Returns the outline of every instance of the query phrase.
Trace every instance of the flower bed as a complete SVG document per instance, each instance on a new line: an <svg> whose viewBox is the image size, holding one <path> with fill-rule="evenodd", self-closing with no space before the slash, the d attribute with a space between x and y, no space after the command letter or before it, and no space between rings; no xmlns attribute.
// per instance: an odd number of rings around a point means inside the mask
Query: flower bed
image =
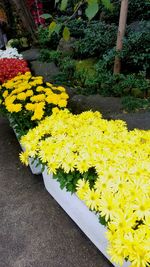
<svg viewBox="0 0 150 267"><path fill-rule="evenodd" d="M0 59L5 58L10 58L23 59L23 58L22 54L19 54L16 48L8 48L5 50L0 50Z"/></svg>
<svg viewBox="0 0 150 267"><path fill-rule="evenodd" d="M110 257L107 252L107 248L108 242L105 235L106 235L106 227L100 224L98 218L98 216L89 210L85 205L76 195L66 191L66 189L60 189L60 185L53 177L52 173L50 174L47 173L46 167L43 173L43 178L45 186L47 190L50 194L65 211L80 228L88 237L94 244L105 256L109 261L111 261ZM122 267L127 267L130 263L125 261ZM118 265L115 265L115 267L118 267Z"/></svg>
<svg viewBox="0 0 150 267"><path fill-rule="evenodd" d="M52 108L56 107L62 108L66 107L67 103L68 96L66 92L64 87L59 86L55 86L50 83L44 83L43 77L39 76L33 77L30 72L27 72L23 75L19 75L12 79L4 83L0 87L1 111L7 115L12 121L17 132L19 137L28 132L28 130L36 126L41 119L50 114L51 116Z"/></svg>
<svg viewBox="0 0 150 267"><path fill-rule="evenodd" d="M13 78L19 74L23 74L30 70L29 69L25 60L21 59L20 60L15 58L4 58L0 59L0 84L4 83L4 82Z"/></svg>
<svg viewBox="0 0 150 267"><path fill-rule="evenodd" d="M52 115L43 121L35 128L29 131L27 135L23 137L21 141L26 150L20 157L22 162L27 163L30 156L39 158L43 164L47 166L49 172L54 172L54 178L59 181L61 189L66 188L68 191L75 192L80 199L85 202L86 206L95 213L96 212L101 224L104 224L107 228L107 232L108 246L107 251L111 258L112 262L115 262L121 266L125 259L130 261L132 266L147 267L150 260L149 242L150 238L150 230L149 226L150 218L150 161L149 157L150 151L150 131L144 131L140 130L128 131L126 125L123 121L110 121L104 120L98 112L85 112L79 115L72 115L68 110L60 111L55 110Z"/></svg>
<svg viewBox="0 0 150 267"><path fill-rule="evenodd" d="M67 109L63 110L57 109L66 107L68 96L62 86L55 86L50 83L44 83L41 76L33 77L28 70L26 62L22 60L14 59L1 59L0 62L3 66L4 71L0 68L0 82L7 81L0 86L0 107L12 123L15 132L18 139L22 136L21 140L21 144L23 151L20 156L21 161L27 165L32 164L33 159L38 160L43 166L47 166L48 172L53 174L54 181L49 177L45 171L43 175L46 188L89 237L93 242L104 254L108 258L120 266L128 266L125 261L131 262L131 267L148 267L150 263L150 249L149 245L150 239L150 157L150 131L135 130L129 132L124 122L119 120L113 121L104 120L99 112L85 112L78 115L71 114ZM98 220L100 221L99 227L100 235L104 233L106 228L106 236L108 241L107 252L102 246L97 232ZM76 193L71 198L71 194L65 191ZM61 198L56 195L62 196L63 203L61 205ZM62 191L58 189L58 182ZM81 203L77 207L74 203ZM69 198L69 203L64 200ZM73 212L69 211L74 207ZM24 73L16 76L20 72ZM78 220L79 217L84 220Z"/></svg>

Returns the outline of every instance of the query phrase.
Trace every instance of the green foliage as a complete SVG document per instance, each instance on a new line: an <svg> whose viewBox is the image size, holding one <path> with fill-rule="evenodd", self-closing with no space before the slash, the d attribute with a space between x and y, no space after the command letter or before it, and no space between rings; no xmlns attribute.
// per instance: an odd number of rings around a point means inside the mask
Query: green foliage
<svg viewBox="0 0 150 267"><path fill-rule="evenodd" d="M116 42L117 31L117 27L113 25L108 25L102 22L92 21L84 31L84 38L83 38L76 42L76 46L75 48L76 52L76 56L83 58L85 58L93 56L98 56L99 58L110 49L114 47Z"/></svg>
<svg viewBox="0 0 150 267"><path fill-rule="evenodd" d="M78 79L80 83L77 84L83 89L80 89L80 93L87 94L94 94L98 93L104 96L115 96L119 97L128 95L140 98L149 97L150 85L150 81L145 77L145 73L143 72L136 74L121 74L113 75L112 71L108 69L106 58L105 60L101 60L94 66L95 70L96 71L90 72L90 76L87 71L85 71L77 72L78 76L77 77L75 72L75 76L77 81Z"/></svg>
<svg viewBox="0 0 150 267"><path fill-rule="evenodd" d="M142 98L147 97L148 91L150 85L148 80L145 79L144 73L141 73L137 75L134 74L122 75L121 74L118 76L120 80L119 79L118 83L114 84L113 89L114 94L115 94L118 96L127 95L131 95L135 97L140 97Z"/></svg>
<svg viewBox="0 0 150 267"><path fill-rule="evenodd" d="M78 38L83 38L84 36L84 31L87 26L87 21L86 21L82 19L71 19L73 20L69 20L66 24L70 31L70 35L73 37Z"/></svg>
<svg viewBox="0 0 150 267"><path fill-rule="evenodd" d="M130 23L137 20L138 18L138 20L142 20L146 19L149 20L150 12L150 1L148 0L140 1L142 0L136 0L132 1L129 1L128 18L128 23Z"/></svg>
<svg viewBox="0 0 150 267"><path fill-rule="evenodd" d="M8 111L6 115L9 119L13 128L14 128L17 134L19 140L22 137L20 136L26 135L29 130L30 129L37 126L37 123L33 121L31 121L31 119L32 113L28 112L21 111L19 115L19 117L17 113L10 114Z"/></svg>
<svg viewBox="0 0 150 267"><path fill-rule="evenodd" d="M88 0L87 3L88 1L88 5L85 11L85 13L88 19L91 20L97 13L99 9L98 1L96 0Z"/></svg>
<svg viewBox="0 0 150 267"><path fill-rule="evenodd" d="M43 48L56 49L58 45L59 41L61 37L55 32L54 32L50 34L49 35L49 30L48 28L40 27L38 29L38 39L39 45Z"/></svg>
<svg viewBox="0 0 150 267"><path fill-rule="evenodd" d="M91 87L89 91L88 89L88 93L94 93L95 91L95 88L93 86L89 86L89 81L92 81L94 76L96 73L94 67L94 66L97 61L95 58L89 58L84 60L76 61L76 66L73 79L74 79L75 86L76 85L83 88L84 87ZM94 91L91 90L93 90L94 88Z"/></svg>
<svg viewBox="0 0 150 267"><path fill-rule="evenodd" d="M62 0L61 3L60 9L62 10L62 11L66 9L68 2L68 0ZM58 3L58 0L57 1Z"/></svg>
<svg viewBox="0 0 150 267"><path fill-rule="evenodd" d="M122 104L125 110L129 112L133 111L142 110L149 109L150 111L150 98L146 99L144 99L136 98L131 96L127 96L123 98L122 99Z"/></svg>
<svg viewBox="0 0 150 267"><path fill-rule="evenodd" d="M68 28L68 27L65 26L63 32L63 38L66 42L67 41L70 39L70 32Z"/></svg>
<svg viewBox="0 0 150 267"><path fill-rule="evenodd" d="M74 60L70 57L68 56L64 58L61 60L59 67L60 65L60 69L63 74L65 74L64 78L65 78L65 76L67 81L72 80L74 74L75 68L75 60Z"/></svg>
<svg viewBox="0 0 150 267"><path fill-rule="evenodd" d="M86 8L85 13L88 19L91 20L97 13L99 9L99 3L101 2L103 6L105 6L106 9L108 9L112 10L112 4L110 0L100 0L102 1L96 0L78 0L73 3L74 5L75 3L74 7L75 13L79 8L79 7L85 4L86 4ZM66 10L67 7L69 3L69 0L56 0L55 3L60 3L60 10L62 11Z"/></svg>
<svg viewBox="0 0 150 267"><path fill-rule="evenodd" d="M97 88L97 92L104 95L111 96L122 96L131 95L137 97L142 97L140 98L148 97L148 92L150 88L150 82L147 78L146 80L145 74L144 72L137 74L127 74L129 75L121 74L113 75L111 71L108 70L106 64L105 66L102 60L100 60L96 66L96 74L94 79L92 80L94 81Z"/></svg>
<svg viewBox="0 0 150 267"><path fill-rule="evenodd" d="M82 174L78 171L77 170L67 173L63 173L65 172L61 169L58 170L56 174L52 177L57 180L60 184L60 188L62 189L66 188L66 190L72 193L76 192L76 186L79 179L84 179L89 181L91 189L93 186L93 185L97 178L97 174L96 174L94 169L92 168L88 170L89 171Z"/></svg>
<svg viewBox="0 0 150 267"><path fill-rule="evenodd" d="M105 221L105 217L103 217L99 216L99 220L100 224L106 226L107 224L106 219Z"/></svg>
<svg viewBox="0 0 150 267"><path fill-rule="evenodd" d="M109 10L111 12L113 9L114 8L112 2L108 0L101 0L101 2L105 9Z"/></svg>
<svg viewBox="0 0 150 267"><path fill-rule="evenodd" d="M48 14L49 13L45 13L41 15L40 16L40 17L46 20L52 18L52 15Z"/></svg>
<svg viewBox="0 0 150 267"><path fill-rule="evenodd" d="M135 29L130 27L128 27L126 37L124 41L124 44L122 54L122 60L128 70L137 71L142 70L146 71L150 71L150 22L143 21L137 24Z"/></svg>
<svg viewBox="0 0 150 267"><path fill-rule="evenodd" d="M150 1L148 0L140 1L142 0L136 0L132 1L129 1L128 9L128 13L127 20L128 25L133 22L143 20L149 20L150 12ZM111 9L106 9L104 5L100 4L99 12L100 12L102 19L103 20L107 23L115 23L117 26L119 21L120 5L120 0L111 0L111 2L113 5L113 10Z"/></svg>
<svg viewBox="0 0 150 267"><path fill-rule="evenodd" d="M40 52L40 61L45 62L53 62L57 65L58 65L61 59L62 55L62 53L61 52L57 50L58 51L46 49L41 49Z"/></svg>

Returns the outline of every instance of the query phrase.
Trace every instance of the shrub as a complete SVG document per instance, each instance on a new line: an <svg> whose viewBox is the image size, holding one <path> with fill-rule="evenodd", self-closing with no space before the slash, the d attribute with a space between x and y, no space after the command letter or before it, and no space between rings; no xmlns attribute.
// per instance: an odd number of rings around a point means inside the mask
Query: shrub
<svg viewBox="0 0 150 267"><path fill-rule="evenodd" d="M76 46L75 48L76 52L76 56L85 58L88 57L95 56L102 57L102 55L115 46L117 30L117 27L113 25L109 25L102 22L92 21L84 31L84 33L85 37L76 42Z"/></svg>
<svg viewBox="0 0 150 267"><path fill-rule="evenodd" d="M130 112L132 111L136 111L140 109L150 109L150 99L143 99L137 98L130 96L125 96L127 97L123 97L122 100L122 104L125 110Z"/></svg>
<svg viewBox="0 0 150 267"><path fill-rule="evenodd" d="M87 26L87 21L86 21L82 19L75 19L68 21L68 23L66 24L70 31L71 36L77 38L83 38L85 34L85 29Z"/></svg>
<svg viewBox="0 0 150 267"><path fill-rule="evenodd" d="M39 27L38 30L38 39L39 45L43 48L47 48L56 50L60 39L60 37L57 33L53 32L50 36L49 34L49 30L47 26L47 28L41 27Z"/></svg>
<svg viewBox="0 0 150 267"><path fill-rule="evenodd" d="M39 59L43 62L55 62L55 64L59 64L60 60L61 60L62 52L53 50L45 49L41 49L40 52L40 57Z"/></svg>
<svg viewBox="0 0 150 267"><path fill-rule="evenodd" d="M60 65L60 69L62 72L62 73L66 74L66 77L67 81L73 78L74 73L75 69L75 59L74 61L71 57L67 56L69 57L65 57L61 60Z"/></svg>
<svg viewBox="0 0 150 267"><path fill-rule="evenodd" d="M83 82L79 85L83 88L79 91L84 94L94 94L98 93L105 96L115 96L119 97L128 95L141 98L148 97L149 97L150 85L150 81L145 76L145 72L141 72L136 74L121 74L113 75L113 73L107 66L107 61L101 60L94 66L95 70L95 73L94 71L90 73L90 76L87 71L78 72L76 75L76 80L79 79L79 82Z"/></svg>
<svg viewBox="0 0 150 267"><path fill-rule="evenodd" d="M148 72L150 69L150 22L143 21L143 22L138 23L135 29L134 30L134 25L129 27L128 26L127 32L126 39L125 37L122 55L122 60L124 64L125 64L127 69L136 71L143 70Z"/></svg>
<svg viewBox="0 0 150 267"><path fill-rule="evenodd" d="M133 1L129 1L128 9L128 13L127 22L129 24L137 20L149 20L150 11L150 4L149 0L142 1L140 0L135 0ZM114 6L113 12L112 12L107 9L102 5L100 5L100 12L102 16L102 19L107 23L114 23L118 25L120 9L120 1L118 0L111 0L112 4L113 2L113 8Z"/></svg>

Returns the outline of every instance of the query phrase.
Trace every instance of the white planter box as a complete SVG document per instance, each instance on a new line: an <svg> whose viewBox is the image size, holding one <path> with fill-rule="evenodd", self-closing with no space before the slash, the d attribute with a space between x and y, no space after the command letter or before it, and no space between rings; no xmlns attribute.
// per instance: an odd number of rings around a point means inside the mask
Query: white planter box
<svg viewBox="0 0 150 267"><path fill-rule="evenodd" d="M42 173L42 166L40 165L38 165L38 160L35 159L35 161L33 158L29 158L29 166L32 173L38 175ZM14 127L12 125L12 128L20 145L23 151L25 151L25 149L21 144L18 138L18 135Z"/></svg>
<svg viewBox="0 0 150 267"><path fill-rule="evenodd" d="M47 190L51 195L65 211L80 228L86 235L94 244L105 256L109 261L111 261L109 256L106 251L107 247L107 240L105 236L106 228L107 227L105 227L99 223L98 218L94 212L91 212L85 205L76 195L66 191L66 189L60 189L60 184L54 179L52 174L48 175L47 173L47 169L45 168L43 175L44 183ZM127 267L131 264L128 262L124 262L123 267ZM114 265L114 263L112 263L114 266L119 267L118 265Z"/></svg>

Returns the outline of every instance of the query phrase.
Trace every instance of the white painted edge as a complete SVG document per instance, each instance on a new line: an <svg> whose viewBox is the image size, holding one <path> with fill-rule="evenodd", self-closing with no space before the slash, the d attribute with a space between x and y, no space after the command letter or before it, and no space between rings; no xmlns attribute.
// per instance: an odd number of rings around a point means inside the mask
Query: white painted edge
<svg viewBox="0 0 150 267"><path fill-rule="evenodd" d="M66 189L61 190L59 182L57 180L53 179L53 174L48 174L47 171L46 167L43 173L42 173L45 186L47 190L50 194L58 203L72 219L86 235L93 243L102 253L115 267L120 267L119 265L116 265L112 262L111 261L110 257L107 253L107 248L108 242L105 236L106 231L106 227L100 224L97 215L93 212L90 211L86 206L76 195L66 191ZM127 267L132 263L128 262L124 262L123 266L122 267Z"/></svg>

